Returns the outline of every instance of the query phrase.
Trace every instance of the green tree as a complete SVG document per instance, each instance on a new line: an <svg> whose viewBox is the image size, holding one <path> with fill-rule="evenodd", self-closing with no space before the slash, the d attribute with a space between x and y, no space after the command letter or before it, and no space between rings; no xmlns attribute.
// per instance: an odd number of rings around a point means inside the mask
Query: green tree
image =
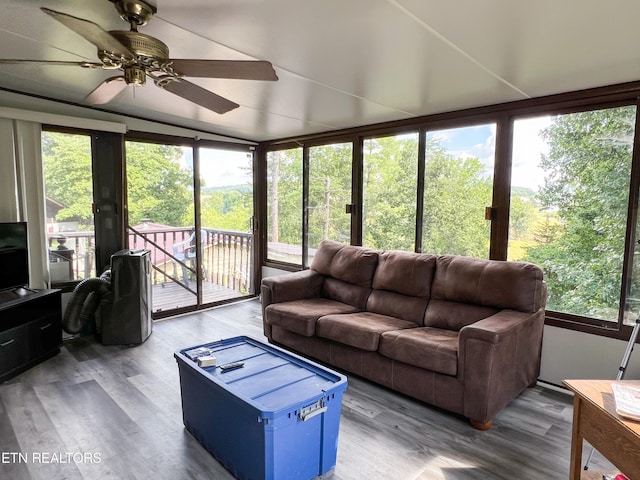
<svg viewBox="0 0 640 480"><path fill-rule="evenodd" d="M253 213L252 204L252 193L251 188L241 185L203 190L201 201L201 211L202 225L213 228L227 230L242 231L246 231L250 230L249 222Z"/></svg>
<svg viewBox="0 0 640 480"><path fill-rule="evenodd" d="M425 186L425 205L423 251L438 253L455 253L487 257L489 245L489 223L484 220L484 206L491 204L492 180L485 175L482 163L476 158L455 158L444 151L439 140L433 139L429 141ZM370 139L365 142L363 179L365 187L364 210L364 244L373 248L413 250L415 243L417 160L418 153L417 136L400 136ZM344 213L344 205L351 202L351 144L334 144L310 148L309 199L308 204L309 226L309 246L316 246L324 237L349 243L351 216ZM270 153L268 166L269 212L268 240L297 245L301 244L302 178L302 148Z"/></svg>
<svg viewBox="0 0 640 480"><path fill-rule="evenodd" d="M364 208L363 244L372 248L383 249L395 249L413 251L415 247L416 195L418 153L418 139L416 134L409 136L395 136L369 139L365 141L363 174L364 184Z"/></svg>
<svg viewBox="0 0 640 480"><path fill-rule="evenodd" d="M180 147L153 143L126 142L127 188L129 223L134 226L146 217L153 222L174 226L184 226L194 224L188 220L193 216L192 172L190 168L181 165L182 151Z"/></svg>
<svg viewBox="0 0 640 480"><path fill-rule="evenodd" d="M490 224L484 218L484 207L491 204L492 182L484 173L484 165L476 158L457 158L446 153L438 140L431 140L427 147L427 159L425 171L424 209L423 222L423 251L431 253L464 255L487 258L489 250L489 234Z"/></svg>
<svg viewBox="0 0 640 480"><path fill-rule="evenodd" d="M308 206L309 226L308 239L310 247L317 247L323 239L330 239L346 243L350 243L350 236L351 216L345 213L345 205L351 202L351 181L352 143L340 143L313 147L309 151L309 187Z"/></svg>
<svg viewBox="0 0 640 480"><path fill-rule="evenodd" d="M268 203L267 236L269 242L283 243L300 246L302 238L302 148L296 148L281 151L269 152L267 166Z"/></svg>
<svg viewBox="0 0 640 480"><path fill-rule="evenodd" d="M55 216L56 222L73 221L78 221L80 229L93 229L93 217L92 206L93 200L91 150L91 139L88 135L69 134L54 132L43 132L42 138L43 165L46 196L62 206Z"/></svg>
<svg viewBox="0 0 640 480"><path fill-rule="evenodd" d="M557 116L542 135L549 145L549 153L541 158L541 165L546 175L545 184L539 193L538 199L543 209L555 213L558 222L548 224L544 232L538 232L538 243L528 250L526 259L540 265L544 269L549 287L548 309L609 319L616 319L619 301L626 225L633 131L636 107L624 107Z"/></svg>

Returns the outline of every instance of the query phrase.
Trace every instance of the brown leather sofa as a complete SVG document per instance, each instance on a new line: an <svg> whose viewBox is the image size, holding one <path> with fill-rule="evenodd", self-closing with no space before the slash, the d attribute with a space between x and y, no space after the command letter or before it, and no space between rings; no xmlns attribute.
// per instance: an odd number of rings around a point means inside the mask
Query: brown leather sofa
<svg viewBox="0 0 640 480"><path fill-rule="evenodd" d="M264 278L261 287L264 333L270 341L411 396L427 403L467 417L474 428L489 429L496 413L527 388L535 384L539 373L544 316L547 293L541 269L534 264L485 260L461 256L422 254L394 251L379 251L325 240L320 246L309 270Z"/></svg>

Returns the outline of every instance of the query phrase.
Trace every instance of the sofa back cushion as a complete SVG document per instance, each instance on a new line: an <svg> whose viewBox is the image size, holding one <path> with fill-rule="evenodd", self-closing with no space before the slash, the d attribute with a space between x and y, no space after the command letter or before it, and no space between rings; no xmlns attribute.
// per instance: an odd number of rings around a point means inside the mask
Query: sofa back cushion
<svg viewBox="0 0 640 480"><path fill-rule="evenodd" d="M358 286L332 277L326 277L323 284L321 292L322 297L337 301L346 304L351 305L359 310L364 310L371 290L370 288Z"/></svg>
<svg viewBox="0 0 640 480"><path fill-rule="evenodd" d="M378 263L378 251L362 247L348 245L325 239L320 245L314 256L310 269L326 276L322 288L322 296L334 300L351 305L361 310L365 309L367 299L371 291L371 286L374 272Z"/></svg>
<svg viewBox="0 0 640 480"><path fill-rule="evenodd" d="M533 264L521 262L487 260L453 255L442 255L437 258L430 303L425 315L425 325L443 328L457 329L486 317L502 309L511 309L524 312L535 312L544 307L546 300L546 290L541 269ZM443 313L451 309L452 317ZM443 325L444 317L448 318L448 325Z"/></svg>
<svg viewBox="0 0 640 480"><path fill-rule="evenodd" d="M324 240L321 243L314 257L310 268L327 276L355 285L367 288L371 287L374 272L378 263L378 252L374 250L363 247L347 245L329 240Z"/></svg>
<svg viewBox="0 0 640 480"><path fill-rule="evenodd" d="M377 290L373 289L368 297L366 304L366 310L369 312L390 316L413 322L418 326L423 326L423 319L428 302L428 300L423 298L409 296L393 292L382 290Z"/></svg>
<svg viewBox="0 0 640 480"><path fill-rule="evenodd" d="M422 254L398 251L385 251L380 254L377 268L373 278L373 288L379 290L385 290L400 293L405 295L429 299L431 286L436 266L436 255Z"/></svg>
<svg viewBox="0 0 640 480"><path fill-rule="evenodd" d="M433 277L436 265L436 255L421 254L397 251L384 251L379 256L379 262L373 278L373 290L367 301L366 310L372 312L395 317L414 322L418 325L422 325L425 310L428 304Z"/></svg>

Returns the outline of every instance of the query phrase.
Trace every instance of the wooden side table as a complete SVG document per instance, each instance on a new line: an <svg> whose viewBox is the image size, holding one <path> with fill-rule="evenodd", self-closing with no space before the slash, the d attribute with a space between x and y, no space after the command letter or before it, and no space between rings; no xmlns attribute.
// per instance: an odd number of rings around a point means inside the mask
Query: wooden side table
<svg viewBox="0 0 640 480"><path fill-rule="evenodd" d="M611 387L611 383L626 383L640 387L640 381L588 380L566 380L562 382L575 394L574 404L570 472L570 480L598 480L602 479L602 472L582 471L582 454L583 440L587 441L631 480L640 480L640 422L632 421L618 415L615 411L615 403Z"/></svg>

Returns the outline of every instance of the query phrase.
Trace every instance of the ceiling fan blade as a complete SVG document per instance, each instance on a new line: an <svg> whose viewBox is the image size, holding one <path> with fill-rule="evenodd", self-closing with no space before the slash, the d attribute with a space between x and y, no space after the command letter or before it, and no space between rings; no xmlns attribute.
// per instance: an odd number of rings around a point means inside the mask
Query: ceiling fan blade
<svg viewBox="0 0 640 480"><path fill-rule="evenodd" d="M95 88L85 99L89 104L96 105L105 104L109 102L125 89L127 85L123 76L115 76L107 79Z"/></svg>
<svg viewBox="0 0 640 480"><path fill-rule="evenodd" d="M41 10L46 13L96 46L99 50L103 50L122 58L130 60L134 59L134 54L125 46L108 32L95 23L90 21L59 12L41 6Z"/></svg>
<svg viewBox="0 0 640 480"><path fill-rule="evenodd" d="M104 66L100 63L87 62L67 61L56 61L36 60L14 59L0 59L0 64L38 64L60 66L79 66L85 68L101 68Z"/></svg>
<svg viewBox="0 0 640 480"><path fill-rule="evenodd" d="M172 65L175 71L183 76L192 77L222 78L235 79L264 80L276 81L278 78L271 63L267 61L249 61L215 60L179 59L171 59Z"/></svg>
<svg viewBox="0 0 640 480"><path fill-rule="evenodd" d="M238 104L205 89L197 85L182 79L170 79L164 82L165 78L156 79L156 85L172 93L217 113L222 114L239 107Z"/></svg>

